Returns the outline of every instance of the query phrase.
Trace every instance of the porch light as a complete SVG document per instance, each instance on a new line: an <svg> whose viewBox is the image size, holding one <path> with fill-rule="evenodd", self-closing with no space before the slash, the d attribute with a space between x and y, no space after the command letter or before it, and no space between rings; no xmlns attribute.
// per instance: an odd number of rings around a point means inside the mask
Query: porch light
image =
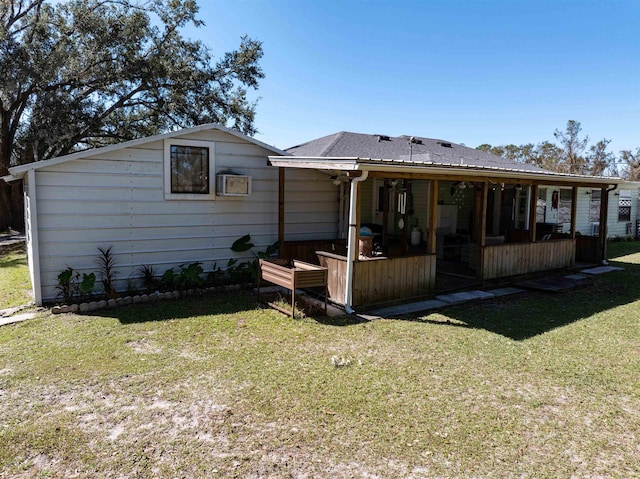
<svg viewBox="0 0 640 479"><path fill-rule="evenodd" d="M458 186L459 189L465 189L467 186L465 182L463 181L459 183Z"/></svg>
<svg viewBox="0 0 640 479"><path fill-rule="evenodd" d="M521 191L522 189L522 185L520 184L516 184L515 186L515 190L517 191Z"/></svg>

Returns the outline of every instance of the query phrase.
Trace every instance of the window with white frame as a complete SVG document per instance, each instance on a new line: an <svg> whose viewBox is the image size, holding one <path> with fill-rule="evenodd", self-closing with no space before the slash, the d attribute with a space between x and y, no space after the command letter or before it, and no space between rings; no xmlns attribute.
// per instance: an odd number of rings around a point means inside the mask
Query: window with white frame
<svg viewBox="0 0 640 479"><path fill-rule="evenodd" d="M631 199L632 195L630 190L623 190L619 192L618 201L618 222L627 222L631 221Z"/></svg>
<svg viewBox="0 0 640 479"><path fill-rule="evenodd" d="M214 143L205 141L170 139L165 139L164 144L164 173L165 199L215 199L213 179L215 170L215 164Z"/></svg>

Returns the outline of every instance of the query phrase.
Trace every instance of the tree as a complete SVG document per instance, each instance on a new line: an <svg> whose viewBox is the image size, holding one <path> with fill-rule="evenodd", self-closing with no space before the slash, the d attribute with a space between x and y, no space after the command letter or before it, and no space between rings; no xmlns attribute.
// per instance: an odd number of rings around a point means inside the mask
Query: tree
<svg viewBox="0 0 640 479"><path fill-rule="evenodd" d="M623 165L622 169L622 173L624 177L628 180L633 181L640 181L640 147L637 147L634 153L632 150L622 150L620 153L620 160Z"/></svg>
<svg viewBox="0 0 640 479"><path fill-rule="evenodd" d="M257 88L259 79L265 77L258 63L263 54L261 43L243 36L239 48L214 61L209 48L200 42L185 39L179 31L188 24L203 25L196 17L198 9L195 0L69 0L52 4L44 0L3 0L0 9L0 66L3 73L0 82L0 176L8 174L8 166L60 156L81 149L101 146L207 122L219 122L246 134L254 134L254 103L247 98L247 88ZM18 220L9 196L9 187L0 180L0 230Z"/></svg>
<svg viewBox="0 0 640 479"><path fill-rule="evenodd" d="M536 145L530 143L518 146L512 144L504 146L494 146L487 144L480 145L477 149L489 152L521 163L532 164L549 171L564 173L598 176L608 173L616 175L617 171L615 157L613 153L607 151L610 140L605 138L590 147L587 154L583 155L589 140L588 136L580 139L581 126L580 122L569 120L564 131L556 129L554 133L555 138L559 140L561 147L546 140ZM632 152L627 152L628 158L633 158Z"/></svg>
<svg viewBox="0 0 640 479"><path fill-rule="evenodd" d="M559 170L571 174L586 174L588 167L587 160L582 155L589 140L588 136L581 139L579 135L582 129L580 122L573 120L569 120L564 131L556 129L553 136L559 141L565 153L558 166Z"/></svg>
<svg viewBox="0 0 640 479"><path fill-rule="evenodd" d="M556 145L547 141L537 144L532 154L532 159L531 163L539 167L549 171L558 171L558 166L563 154L563 150Z"/></svg>
<svg viewBox="0 0 640 479"><path fill-rule="evenodd" d="M615 163L615 156L612 152L608 152L607 148L611 140L604 138L604 139L591 146L587 155L588 169L590 175L595 176L602 176L605 172L609 172L617 176L617 171Z"/></svg>

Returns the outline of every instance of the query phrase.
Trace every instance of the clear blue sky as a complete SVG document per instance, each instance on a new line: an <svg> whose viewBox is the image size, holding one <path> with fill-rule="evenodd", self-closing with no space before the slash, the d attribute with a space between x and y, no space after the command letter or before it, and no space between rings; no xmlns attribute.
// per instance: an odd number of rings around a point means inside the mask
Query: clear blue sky
<svg viewBox="0 0 640 479"><path fill-rule="evenodd" d="M474 147L484 143L499 144L554 141L553 130L563 128L569 119L578 120L593 143L604 137L611 139L611 151L640 147L640 0L598 1L499 1L471 0L467 1L199 0L200 15L206 26L187 34L201 39L209 45L217 57L237 46L243 33L263 42L264 57L261 63L266 76L253 98L259 98L256 117L257 139L282 149L341 130L394 135L404 134L444 139Z"/></svg>

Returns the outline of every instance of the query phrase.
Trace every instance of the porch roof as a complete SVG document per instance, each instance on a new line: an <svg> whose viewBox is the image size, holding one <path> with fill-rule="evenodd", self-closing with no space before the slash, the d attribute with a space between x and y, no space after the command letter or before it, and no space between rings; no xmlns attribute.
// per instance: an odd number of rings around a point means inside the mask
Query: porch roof
<svg viewBox="0 0 640 479"><path fill-rule="evenodd" d="M533 165L516 162L493 154L442 140L406 136L394 137L341 132L287 149L288 156L269 156L271 165L282 167L340 171L365 171L387 173L407 173L440 176L459 176L493 178L504 180L545 182L598 185L604 186L620 183L622 179L614 177L598 177L563 173L548 171Z"/></svg>

